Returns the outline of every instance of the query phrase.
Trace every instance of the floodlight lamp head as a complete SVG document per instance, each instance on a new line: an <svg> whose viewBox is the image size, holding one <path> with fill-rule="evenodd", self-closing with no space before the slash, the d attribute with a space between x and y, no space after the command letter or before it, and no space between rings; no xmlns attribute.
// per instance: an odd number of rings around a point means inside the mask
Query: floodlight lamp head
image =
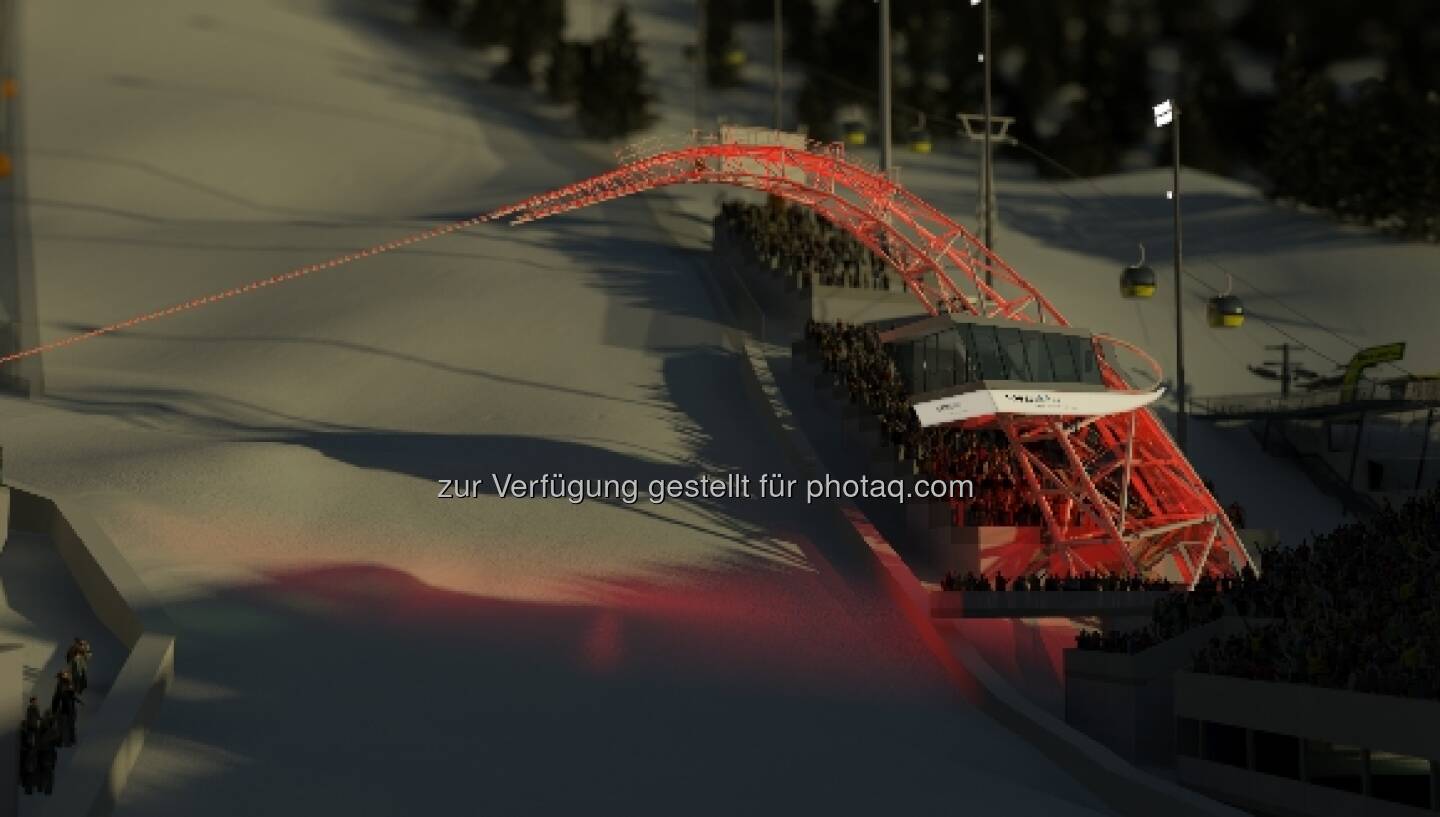
<svg viewBox="0 0 1440 817"><path fill-rule="evenodd" d="M981 1L982 0L970 0L970 4L972 7L980 5Z"/></svg>
<svg viewBox="0 0 1440 817"><path fill-rule="evenodd" d="M1156 127L1162 127L1172 122L1174 117L1174 110L1171 100L1166 100L1152 107L1153 109Z"/></svg>

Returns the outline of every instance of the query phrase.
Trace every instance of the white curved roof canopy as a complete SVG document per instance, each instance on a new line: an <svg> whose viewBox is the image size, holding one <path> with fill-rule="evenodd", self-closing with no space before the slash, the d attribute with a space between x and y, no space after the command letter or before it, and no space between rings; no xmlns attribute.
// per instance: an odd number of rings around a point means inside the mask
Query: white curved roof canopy
<svg viewBox="0 0 1440 817"><path fill-rule="evenodd" d="M994 415L1062 416L1087 417L1123 413L1147 406L1160 398L1165 392L1164 386L1149 391L1079 390L1035 388L1035 384L1018 384L1014 386L981 383L965 392L914 402L913 406L922 425L927 427Z"/></svg>

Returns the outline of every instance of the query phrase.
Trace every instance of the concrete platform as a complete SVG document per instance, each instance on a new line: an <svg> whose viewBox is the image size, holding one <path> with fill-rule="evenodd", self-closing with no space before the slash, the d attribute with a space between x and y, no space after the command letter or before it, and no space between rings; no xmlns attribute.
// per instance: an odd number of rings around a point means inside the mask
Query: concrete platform
<svg viewBox="0 0 1440 817"><path fill-rule="evenodd" d="M1156 602L1171 595L1171 591L1003 591L955 591L935 590L930 593L932 616L943 618L1069 618L1093 616L1149 615L1153 610Z"/></svg>

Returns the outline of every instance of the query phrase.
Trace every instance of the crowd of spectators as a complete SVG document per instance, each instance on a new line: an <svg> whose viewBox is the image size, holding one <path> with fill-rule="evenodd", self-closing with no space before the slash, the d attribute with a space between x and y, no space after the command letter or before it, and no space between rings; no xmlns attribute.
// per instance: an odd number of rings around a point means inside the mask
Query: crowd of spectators
<svg viewBox="0 0 1440 817"><path fill-rule="evenodd" d="M1388 506L1372 517L1348 524L1290 550L1272 549L1265 554L1256 602L1279 621L1231 638L1213 641L1196 656L1196 671L1409 697L1440 698L1440 498L1440 488L1397 507Z"/></svg>
<svg viewBox="0 0 1440 817"><path fill-rule="evenodd" d="M1167 580L1143 577L1137 574L1122 575L1091 572L1075 575L1042 575L1035 573L1023 575L1010 579L998 571L993 578L968 572L962 577L948 571L940 584L944 590L984 591L1004 592L1008 591L1093 591L1116 592L1165 591L1173 589Z"/></svg>
<svg viewBox="0 0 1440 817"><path fill-rule="evenodd" d="M1263 552L1261 576L1247 569L1238 576L1201 582L1193 593L1178 593L1158 601L1149 627L1131 632L1085 632L1076 639L1079 648L1135 653L1228 613L1269 620L1251 623L1242 634L1212 639L1194 655L1194 671L1407 697L1440 698L1440 494L1438 490L1344 526L1293 548L1272 547Z"/></svg>
<svg viewBox="0 0 1440 817"><path fill-rule="evenodd" d="M1133 654L1178 636L1194 628L1221 618L1228 610L1247 615L1257 615L1265 613L1260 604L1263 586L1254 572L1247 566L1240 574L1217 579L1207 576L1198 581L1193 592L1177 592L1158 599L1153 608L1151 623L1145 627L1129 631L1112 631L1086 630L1077 635L1077 647L1087 650ZM1155 582L1156 589L1173 589L1168 582Z"/></svg>
<svg viewBox="0 0 1440 817"><path fill-rule="evenodd" d="M922 428L911 404L900 374L873 327L810 321L806 328L806 339L819 350L825 371L832 374L848 391L853 399L876 418L884 440L895 447L897 460L912 459L923 475L940 480L970 480L974 486L970 496L950 498L953 523L960 526L1021 526L1042 524L1043 515L1039 506L1028 498L1010 446L1001 433L991 430L965 430L951 426Z"/></svg>
<svg viewBox="0 0 1440 817"><path fill-rule="evenodd" d="M723 203L720 214L725 223L741 240L741 244L763 266L799 275L802 281L824 285L871 289L889 289L890 281L884 260L847 232L818 216L810 208L781 206L777 199L765 206L733 201Z"/></svg>

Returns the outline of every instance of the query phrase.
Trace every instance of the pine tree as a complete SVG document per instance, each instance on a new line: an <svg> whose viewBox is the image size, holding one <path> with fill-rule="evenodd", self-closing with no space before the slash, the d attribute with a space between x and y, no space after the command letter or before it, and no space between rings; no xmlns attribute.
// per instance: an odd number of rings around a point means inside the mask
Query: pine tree
<svg viewBox="0 0 1440 817"><path fill-rule="evenodd" d="M935 76L942 73L945 52L952 46L947 30L947 5L945 0L905 0L896 4L892 16L900 52L897 68L904 68L903 72L897 72L896 97L902 107L920 111L934 111L943 107L943 89L933 81Z"/></svg>
<svg viewBox="0 0 1440 817"><path fill-rule="evenodd" d="M495 77L498 81L527 87L533 81L532 62L537 54L550 51L561 37L565 26L565 13L564 0L533 0L520 9L512 5L507 17L502 23L504 30L503 40L507 48L507 61L497 69Z"/></svg>
<svg viewBox="0 0 1440 817"><path fill-rule="evenodd" d="M421 25L437 27L446 27L453 21L458 10L458 0L419 0L418 7L418 20Z"/></svg>
<svg viewBox="0 0 1440 817"><path fill-rule="evenodd" d="M785 57L806 65L814 59L816 51L816 35L820 28L819 14L814 0L785 0L782 6L782 17Z"/></svg>
<svg viewBox="0 0 1440 817"><path fill-rule="evenodd" d="M1126 148L1141 140L1152 102L1147 80L1148 70L1145 39L1140 32L1139 22L1125 5L1115 0L1081 0L1064 6L1066 17L1058 32L1062 45L1038 65L1028 79L1034 93L1043 93L1049 108L1056 94L1066 83L1078 86L1080 91L1052 137L1040 139L1042 150L1077 174L1091 176L1115 171ZM1036 167L1043 174L1053 174L1059 170L1042 161ZM1128 22L1128 26L1116 26L1116 19ZM1045 82L1060 83L1045 90ZM1043 115L1039 109L1033 115Z"/></svg>
<svg viewBox="0 0 1440 817"><path fill-rule="evenodd" d="M1210 8L1191 10L1181 34L1180 64L1182 73L1177 102L1181 113L1179 120L1182 154L1181 160L1185 165L1220 174L1233 172L1236 157L1242 152L1239 134L1250 125L1242 120L1243 103L1239 85L1223 53L1224 40L1220 22ZM1173 161L1170 142L1173 132L1167 131L1166 143L1158 158L1161 165L1168 165Z"/></svg>
<svg viewBox="0 0 1440 817"><path fill-rule="evenodd" d="M818 12L815 0L783 0L781 5L785 58L801 63L807 62L812 58L817 34L820 30ZM768 27L774 22L774 0L741 0L736 7L736 20L761 24Z"/></svg>
<svg viewBox="0 0 1440 817"><path fill-rule="evenodd" d="M591 44L557 40L552 47L545 77L547 97L553 102L565 104L575 101L579 91L581 75Z"/></svg>
<svg viewBox="0 0 1440 817"><path fill-rule="evenodd" d="M1276 97L1267 131L1264 170L1270 180L1272 194L1323 207L1333 207L1339 198L1333 165L1334 154L1344 151L1335 133L1338 98L1333 84L1322 75L1309 72L1305 67L1302 51L1293 39L1276 69L1275 79Z"/></svg>
<svg viewBox="0 0 1440 817"><path fill-rule="evenodd" d="M469 47L482 48L503 43L510 30L515 8L513 0L474 0L469 14L461 25L460 32L461 41Z"/></svg>
<svg viewBox="0 0 1440 817"><path fill-rule="evenodd" d="M878 84L877 38L878 12L874 0L839 0L816 43L815 53L796 103L797 118L816 139L833 140L838 136L836 116L841 107L857 103L873 111L875 103L874 89Z"/></svg>
<svg viewBox="0 0 1440 817"><path fill-rule="evenodd" d="M743 52L739 50L735 36L735 24L737 15L736 0L705 0L705 31L704 54L706 78L708 84L713 87L731 87L740 83L740 67L743 62Z"/></svg>
<svg viewBox="0 0 1440 817"><path fill-rule="evenodd" d="M577 117L582 131L590 138L615 139L640 130L653 123L654 117L649 108L652 97L647 89L646 67L639 53L627 7L622 5L612 19L607 36L588 51L582 71L578 95Z"/></svg>
<svg viewBox="0 0 1440 817"><path fill-rule="evenodd" d="M532 61L539 47L539 32L532 26L522 22L508 27L504 41L507 51L506 60L496 69L493 77L496 81L517 86L528 86L532 80Z"/></svg>

